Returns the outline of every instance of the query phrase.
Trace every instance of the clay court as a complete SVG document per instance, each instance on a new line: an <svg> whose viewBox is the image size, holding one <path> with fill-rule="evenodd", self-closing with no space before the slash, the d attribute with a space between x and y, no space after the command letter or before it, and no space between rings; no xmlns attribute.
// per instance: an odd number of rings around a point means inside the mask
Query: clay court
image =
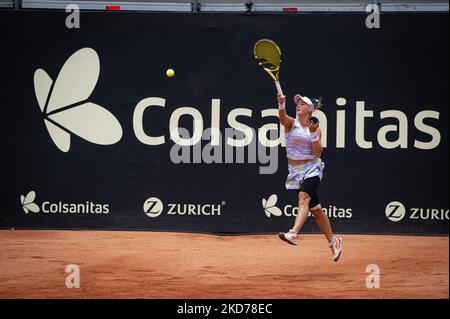
<svg viewBox="0 0 450 319"><path fill-rule="evenodd" d="M0 298L227 298L398 298L449 298L449 236L422 236L344 235L344 253L338 263L331 262L331 254L322 235L303 235L298 246L287 245L275 235L220 236L201 234L117 231L18 231L2 230L0 234ZM80 268L80 289L68 289L65 285L67 264L77 264ZM380 289L366 289L366 266L374 263L380 267Z"/></svg>

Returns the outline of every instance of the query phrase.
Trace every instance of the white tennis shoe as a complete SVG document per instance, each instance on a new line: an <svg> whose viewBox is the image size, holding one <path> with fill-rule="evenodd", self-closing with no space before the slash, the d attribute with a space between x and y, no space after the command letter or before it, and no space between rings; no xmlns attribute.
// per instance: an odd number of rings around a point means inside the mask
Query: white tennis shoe
<svg viewBox="0 0 450 319"><path fill-rule="evenodd" d="M299 239L297 234L291 230L288 230L290 231L286 233L280 232L279 234L279 238L288 243L294 245L298 245L298 241Z"/></svg>
<svg viewBox="0 0 450 319"><path fill-rule="evenodd" d="M336 262L338 261L341 255L343 246L343 241L341 237L334 237L332 242L329 245L330 249L331 248L333 256L333 258L332 260Z"/></svg>

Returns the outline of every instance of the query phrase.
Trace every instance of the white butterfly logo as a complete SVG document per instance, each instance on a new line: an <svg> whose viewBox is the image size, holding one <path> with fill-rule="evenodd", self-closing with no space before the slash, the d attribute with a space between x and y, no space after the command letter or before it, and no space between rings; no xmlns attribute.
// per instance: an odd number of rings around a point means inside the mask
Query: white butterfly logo
<svg viewBox="0 0 450 319"><path fill-rule="evenodd" d="M34 74L34 84L35 92L39 106L45 117L44 121L50 136L57 147L64 152L69 152L71 134L74 134L92 143L103 145L110 145L118 142L122 136L122 127L114 115L104 108L87 100L95 87L100 73L100 62L96 51L91 48L82 48L71 55L61 69L55 83L43 69L37 69Z"/></svg>
<svg viewBox="0 0 450 319"><path fill-rule="evenodd" d="M272 194L267 200L263 198L262 200L262 204L265 211L265 213L267 217L271 217L271 215L280 216L282 215L282 211L277 207L275 206L277 202L278 199L276 194Z"/></svg>
<svg viewBox="0 0 450 319"><path fill-rule="evenodd" d="M26 196L21 195L21 201L22 207L25 213L27 213L30 211L35 213L39 213L40 209L39 206L34 203L35 198L36 194L34 191L30 191Z"/></svg>

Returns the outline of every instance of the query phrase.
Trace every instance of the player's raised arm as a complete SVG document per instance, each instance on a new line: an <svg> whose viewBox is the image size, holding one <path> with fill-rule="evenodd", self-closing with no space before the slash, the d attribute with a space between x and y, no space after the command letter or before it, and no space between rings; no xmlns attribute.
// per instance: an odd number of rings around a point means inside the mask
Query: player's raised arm
<svg viewBox="0 0 450 319"><path fill-rule="evenodd" d="M286 98L284 95L277 94L278 105L279 109L279 115L280 123L284 126L286 131L288 131L291 129L294 119L291 117L287 115L285 106Z"/></svg>

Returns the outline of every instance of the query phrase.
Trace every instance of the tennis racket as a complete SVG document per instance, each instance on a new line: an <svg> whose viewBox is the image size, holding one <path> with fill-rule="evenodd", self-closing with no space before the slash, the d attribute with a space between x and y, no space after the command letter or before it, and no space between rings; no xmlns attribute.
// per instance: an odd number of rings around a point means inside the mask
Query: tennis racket
<svg viewBox="0 0 450 319"><path fill-rule="evenodd" d="M271 77L275 82L276 87L279 94L283 96L283 93L279 81L279 73L281 62L281 51L277 44L273 41L269 39L261 39L255 43L253 51L256 60L259 66L261 66Z"/></svg>

